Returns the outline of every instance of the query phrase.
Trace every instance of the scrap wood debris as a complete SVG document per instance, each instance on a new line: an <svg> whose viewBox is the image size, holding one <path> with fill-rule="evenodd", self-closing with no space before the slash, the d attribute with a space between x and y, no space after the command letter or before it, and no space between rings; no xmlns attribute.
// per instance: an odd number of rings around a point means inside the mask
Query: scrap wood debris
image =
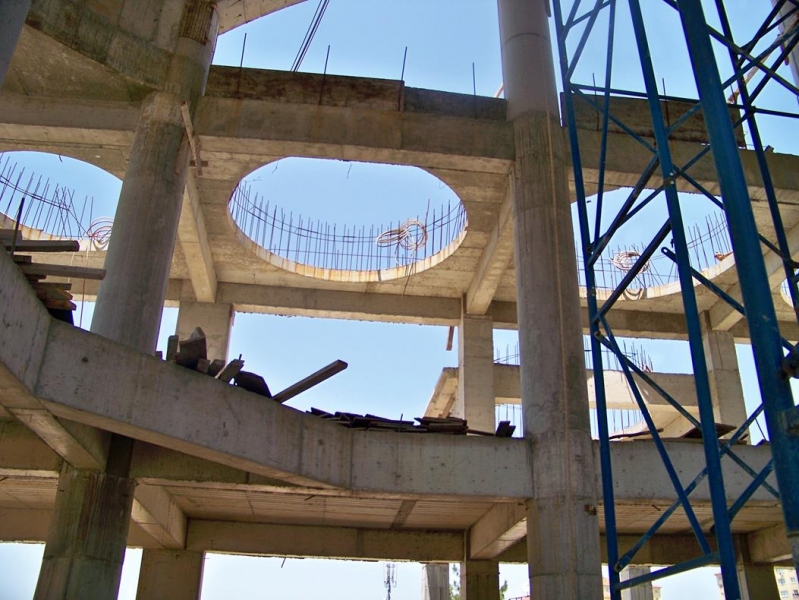
<svg viewBox="0 0 799 600"><path fill-rule="evenodd" d="M213 377L226 383L231 383L248 391L282 403L315 386L347 368L348 364L342 360L337 360L278 393L273 395L263 377L257 374L243 370L245 362L240 357L226 363L220 359L209 360L207 354L207 340L202 328L196 327L187 339L181 340L177 335L169 336L167 345L165 358L160 351L156 353L158 357L188 369Z"/></svg>
<svg viewBox="0 0 799 600"><path fill-rule="evenodd" d="M453 435L462 435L471 434L500 437L512 437L516 427L508 421L501 421L494 433L470 429L466 420L455 417L426 417L416 418L412 421L400 419L395 420L369 414L363 415L346 412L340 412L330 413L317 408L312 408L307 412L323 419L335 422L345 427L353 429L392 431L406 433L439 433Z"/></svg>
<svg viewBox="0 0 799 600"><path fill-rule="evenodd" d="M264 378L257 374L243 370L244 362L240 356L226 363L221 360L209 360L207 356L207 342L205 333L198 326L188 338L181 341L177 335L169 336L165 358L160 351L156 353L158 357L183 367L237 386L277 402L282 403L311 388L347 368L347 362L337 360L276 394L272 395ZM508 421L501 421L494 433L470 429L466 420L454 417L422 417L411 420L394 420L370 414L363 415L346 412L331 413L313 407L308 413L353 429L415 433L439 433L453 435L464 435L469 434L502 437L512 437L516 427Z"/></svg>
<svg viewBox="0 0 799 600"><path fill-rule="evenodd" d="M24 240L19 232L12 229L0 229L0 248L4 248L32 286L38 298L53 317L74 325L73 312L78 307L72 302L71 283L63 282L41 281L49 276L65 278L103 280L106 272L102 269L34 262L30 254L19 254L20 251L34 253L51 253L64 252L73 253L79 251L79 242L75 240Z"/></svg>

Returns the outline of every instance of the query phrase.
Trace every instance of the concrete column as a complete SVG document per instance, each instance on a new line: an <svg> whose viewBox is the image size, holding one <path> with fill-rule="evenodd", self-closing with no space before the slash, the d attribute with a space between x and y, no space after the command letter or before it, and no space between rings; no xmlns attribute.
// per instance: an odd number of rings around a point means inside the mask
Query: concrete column
<svg viewBox="0 0 799 600"><path fill-rule="evenodd" d="M623 590L621 596L623 600L653 600L654 596L651 582L628 589ZM620 578L623 581L641 576L650 574L651 570L648 566L630 566L621 571Z"/></svg>
<svg viewBox="0 0 799 600"><path fill-rule="evenodd" d="M31 4L31 0L3 0L0 4L0 85L2 83L11 61L13 55L28 12Z"/></svg>
<svg viewBox="0 0 799 600"><path fill-rule="evenodd" d="M55 506L34 598L38 600L69 599L77 600L90 597L94 599L114 599L117 595L129 525L129 518L135 484L132 480L104 473L81 471L65 465L59 478Z"/></svg>
<svg viewBox="0 0 799 600"><path fill-rule="evenodd" d="M199 0L187 0L176 49L165 88L148 96L143 103L119 200L105 263L107 275L100 285L91 330L149 354L154 353L163 308L190 156L190 150L181 113L181 103L186 102L192 111L204 89L212 58L217 30L217 16L215 4Z"/></svg>
<svg viewBox="0 0 799 600"><path fill-rule="evenodd" d="M717 423L739 426L746 421L747 415L734 341L732 334L726 331L714 331L710 330L708 317L703 318L703 342L707 364L711 394L714 411L714 417Z"/></svg>
<svg viewBox="0 0 799 600"><path fill-rule="evenodd" d="M215 3L204 0L184 0L177 4L183 7L180 23L175 25L176 39L170 68L161 90L150 95L143 104L120 197L105 265L107 276L100 286L91 331L146 353L154 353L164 301L189 159L189 151L180 108L184 101L192 110L204 88L213 53L218 28ZM112 600L116 598L132 506L134 482L128 478L133 442L124 436L111 435L105 474L78 472L63 480L64 490L57 495L53 523L50 531L37 587L36 598Z"/></svg>
<svg viewBox="0 0 799 600"><path fill-rule="evenodd" d="M512 179L516 240L514 249L521 357L521 380L525 435L529 443L533 482L533 498L529 505L527 523L527 547L532 599L566 598L597 599L602 598L602 579L596 504L596 473L591 442L576 267L567 173L569 162L559 116L547 12L549 2L542 0L498 0L503 73L509 116L514 125L516 157Z"/></svg>
<svg viewBox="0 0 799 600"><path fill-rule="evenodd" d="M431 564L423 564L422 583L422 600L449 600L450 596L449 591L449 564Z"/></svg>
<svg viewBox="0 0 799 600"><path fill-rule="evenodd" d="M198 302L181 301L178 316L176 334L182 339L187 339L196 327L201 327L206 335L208 355L209 360L217 359L227 360L230 336L233 319L233 309L231 304L204 303Z"/></svg>
<svg viewBox="0 0 799 600"><path fill-rule="evenodd" d="M745 536L738 536L736 540L736 553L738 578L741 591L741 600L777 600L781 598L777 584L773 565L763 564L753 564L750 557L748 546Z"/></svg>
<svg viewBox="0 0 799 600"><path fill-rule="evenodd" d="M495 561L467 561L461 564L461 579L460 596L461 600L499 600L499 564Z"/></svg>
<svg viewBox="0 0 799 600"><path fill-rule="evenodd" d="M527 532L531 595L535 599L575 598L597 600L603 596L597 510L596 472L591 441L574 244L567 179L569 161L559 115L547 15L548 0L498 0L505 91L508 102L508 118L514 122L516 159L512 176L515 223L515 263L521 360L521 393L533 481L533 497L528 509Z"/></svg>
<svg viewBox="0 0 799 600"><path fill-rule="evenodd" d="M201 594L204 560L204 554L200 552L177 550L166 550L144 549L142 555L142 559L137 591L137 600L198 600Z"/></svg>
<svg viewBox="0 0 799 600"><path fill-rule="evenodd" d="M452 411L453 416L467 419L469 427L481 431L492 432L496 429L495 418L495 399L493 369L493 323L490 317L482 317L462 315L458 330L459 368L459 381L457 397Z"/></svg>

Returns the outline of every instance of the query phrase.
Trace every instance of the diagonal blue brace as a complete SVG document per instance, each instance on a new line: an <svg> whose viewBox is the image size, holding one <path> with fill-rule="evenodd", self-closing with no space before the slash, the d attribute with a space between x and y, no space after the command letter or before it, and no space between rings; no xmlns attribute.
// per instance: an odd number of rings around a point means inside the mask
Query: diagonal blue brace
<svg viewBox="0 0 799 600"><path fill-rule="evenodd" d="M795 564L799 564L799 436L792 435L788 423L796 411L788 381L780 375L782 353L778 325L757 235L757 231L743 169L728 112L705 17L700 0L678 0L680 15L704 115L728 220L755 360L774 460L774 465L781 496L788 537L792 547Z"/></svg>

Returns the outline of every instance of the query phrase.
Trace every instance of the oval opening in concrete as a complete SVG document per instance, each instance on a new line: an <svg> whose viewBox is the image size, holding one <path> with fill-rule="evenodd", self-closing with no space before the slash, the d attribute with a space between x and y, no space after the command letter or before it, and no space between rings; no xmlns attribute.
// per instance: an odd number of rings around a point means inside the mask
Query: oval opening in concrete
<svg viewBox="0 0 799 600"><path fill-rule="evenodd" d="M294 273L326 280L358 282L381 281L406 277L437 265L456 250L465 235L467 221L464 207L453 191L440 180L424 170L415 167L305 158L285 158L264 166L244 178L233 192L229 202L229 214L241 241L263 259L280 268Z"/></svg>
<svg viewBox="0 0 799 600"><path fill-rule="evenodd" d="M104 250L108 243L121 185L118 178L96 166L70 157L37 152L20 151L0 153L0 228L13 229L19 217L21 235L26 239L79 239L87 249Z"/></svg>
<svg viewBox="0 0 799 600"><path fill-rule="evenodd" d="M733 252L725 218L722 212L697 194L680 193L691 265L711 278L735 263L725 260ZM594 267L596 287L605 290L614 290L634 267L649 243L667 218L664 201L658 200L621 228L597 259ZM658 249L639 271L637 276L631 281L624 296L626 300L643 299L679 291L677 266ZM584 290L586 283L583 259L581 254L576 203L572 207L577 245L577 262L580 285ZM630 192L630 188L622 188L605 194L605 205L617 211ZM608 211L601 224L602 232L610 225L612 211ZM597 204L597 195L589 199L589 210ZM671 236L667 237L660 247L670 247ZM588 214L593 228L595 214ZM641 197L646 197L652 190L645 190Z"/></svg>

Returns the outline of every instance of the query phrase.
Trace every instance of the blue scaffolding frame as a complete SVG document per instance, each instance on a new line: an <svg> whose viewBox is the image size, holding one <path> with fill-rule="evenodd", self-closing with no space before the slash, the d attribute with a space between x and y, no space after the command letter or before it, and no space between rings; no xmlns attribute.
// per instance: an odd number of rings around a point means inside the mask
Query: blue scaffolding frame
<svg viewBox="0 0 799 600"><path fill-rule="evenodd" d="M764 248L781 258L794 313L799 314L799 265L791 255L757 118L764 116L797 119L799 113L765 108L758 101L767 85L780 86L799 96L799 90L778 69L799 42L799 0L777 0L753 36L744 43L736 42L723 0L659 0L678 14L699 99L670 97L659 91L649 45L653 25L645 20L640 0L554 0L554 13L563 90L563 118L568 126L573 166L595 378L607 550L611 598L620 600L621 590L699 567L719 563L726 598L740 598L731 522L754 492L762 487L780 500L795 563L799 563L799 415L788 380L799 372L799 349L781 337L763 256ZM607 316L658 250L675 264L681 291L700 418L696 418L623 354ZM601 352L603 346L616 354L675 491L676 500L635 544L622 555L618 544L607 410ZM694 282L706 287L746 318L763 402L728 439L718 440ZM677 185L688 186L724 211L740 283L742 302L737 301L692 266ZM636 379L644 381L701 432L706 464L687 487L682 484L640 392ZM665 202L668 216L618 284L599 304L596 271L599 255L608 248L614 235L649 203ZM621 582L620 573L643 546L678 509L683 512L697 541L696 558ZM651 159L608 226L603 229L606 164L610 136L629 135ZM754 152L772 220L774 241L757 231L735 128L744 129ZM643 90L627 90L614 87L613 70L617 28L623 6L635 39L626 41L640 68ZM764 468L755 471L736 454L735 445L761 414L765 416L773 458ZM676 163L668 141L690 118L702 114L708 141L691 160ZM585 165L578 132L576 102L586 103L596 112L600 137L599 164ZM652 135L643 135L614 113L614 99L631 98L647 103ZM578 73L590 38L605 44L603 83L580 83ZM751 483L733 504L728 507L721 460L730 459L752 477ZM707 154L712 155L720 190L720 200L692 175L692 168ZM709 487L713 520L711 527L699 520L691 503L691 494L703 480ZM583 167L598 169L598 192L592 199L587 196ZM675 100L693 105L671 124L662 114ZM720 60L725 54L733 75L722 82ZM733 105L723 95L728 85L737 88ZM720 30L708 25L705 10L711 10ZM766 479L774 470L781 495ZM780 37L770 44L765 39L777 31Z"/></svg>

